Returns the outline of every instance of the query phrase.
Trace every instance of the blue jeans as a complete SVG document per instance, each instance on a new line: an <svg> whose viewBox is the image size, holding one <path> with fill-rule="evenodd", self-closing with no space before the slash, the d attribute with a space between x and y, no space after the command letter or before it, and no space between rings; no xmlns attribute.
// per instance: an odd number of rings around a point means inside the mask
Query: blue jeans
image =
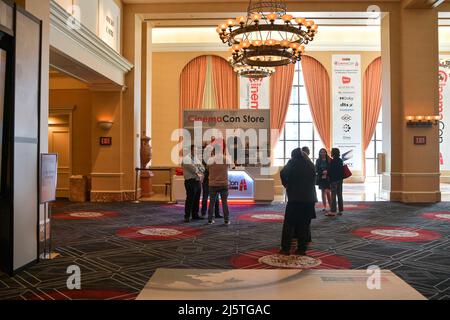
<svg viewBox="0 0 450 320"><path fill-rule="evenodd" d="M339 208L339 212L343 212L344 211L343 192L343 180L339 180L341 181L331 182L332 201L331 206L331 212L336 213L337 209L337 205ZM337 197L337 202L336 200Z"/></svg>
<svg viewBox="0 0 450 320"><path fill-rule="evenodd" d="M210 187L209 194L210 192L210 204L208 212L208 219L209 221L213 221L214 211L216 204L217 201L219 201L218 196L220 195L222 202L224 217L225 222L229 221L229 217L228 198L229 195L228 186L226 187Z"/></svg>

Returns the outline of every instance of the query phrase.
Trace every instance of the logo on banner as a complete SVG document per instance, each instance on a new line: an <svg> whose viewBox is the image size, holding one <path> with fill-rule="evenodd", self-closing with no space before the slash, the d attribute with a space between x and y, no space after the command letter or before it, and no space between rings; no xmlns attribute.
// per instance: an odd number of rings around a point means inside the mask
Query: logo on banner
<svg viewBox="0 0 450 320"><path fill-rule="evenodd" d="M350 84L352 79L350 77L344 76L342 78L342 83L345 84Z"/></svg>
<svg viewBox="0 0 450 320"><path fill-rule="evenodd" d="M349 133L351 130L351 126L347 124L346 123L343 127L343 129L345 133Z"/></svg>
<svg viewBox="0 0 450 320"><path fill-rule="evenodd" d="M350 122L352 119L351 115L347 114L344 115L340 118L345 122Z"/></svg>

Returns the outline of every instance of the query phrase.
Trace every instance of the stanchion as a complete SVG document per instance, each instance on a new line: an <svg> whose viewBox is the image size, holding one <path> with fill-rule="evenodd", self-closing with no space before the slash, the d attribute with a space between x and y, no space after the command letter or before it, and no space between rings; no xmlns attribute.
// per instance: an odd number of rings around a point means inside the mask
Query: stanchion
<svg viewBox="0 0 450 320"><path fill-rule="evenodd" d="M138 199L138 187L139 177L139 173L140 169L138 168L136 168L135 171L136 171L135 184L135 197L134 201L131 202L133 203L138 204L141 202Z"/></svg>

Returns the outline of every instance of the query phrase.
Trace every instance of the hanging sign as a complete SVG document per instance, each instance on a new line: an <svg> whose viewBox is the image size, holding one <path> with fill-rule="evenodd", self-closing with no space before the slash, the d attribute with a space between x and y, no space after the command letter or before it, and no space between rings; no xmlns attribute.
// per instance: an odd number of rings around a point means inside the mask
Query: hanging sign
<svg viewBox="0 0 450 320"><path fill-rule="evenodd" d="M240 77L240 109L251 109L255 110L264 109L270 109L269 101L270 97L269 93L270 89L270 78L254 79Z"/></svg>
<svg viewBox="0 0 450 320"><path fill-rule="evenodd" d="M449 123L450 115L450 56L440 56L439 77L439 114L441 118L439 122L439 131L440 153L440 166L442 171L450 171L450 121Z"/></svg>
<svg viewBox="0 0 450 320"><path fill-rule="evenodd" d="M362 145L362 105L361 82L361 55L333 55L332 59L333 69L333 147L341 149L342 160L354 171L362 171L363 154Z"/></svg>

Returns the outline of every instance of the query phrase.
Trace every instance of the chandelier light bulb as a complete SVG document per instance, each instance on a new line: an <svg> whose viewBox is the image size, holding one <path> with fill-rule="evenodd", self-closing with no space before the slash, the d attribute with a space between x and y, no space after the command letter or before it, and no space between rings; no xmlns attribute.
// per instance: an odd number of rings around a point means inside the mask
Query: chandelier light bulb
<svg viewBox="0 0 450 320"><path fill-rule="evenodd" d="M259 22L260 21L262 16L260 14L256 13L255 12L252 16L252 20L255 22Z"/></svg>
<svg viewBox="0 0 450 320"><path fill-rule="evenodd" d="M276 13L272 13L267 16L267 17L271 22L275 22L276 18L277 20L278 15Z"/></svg>
<svg viewBox="0 0 450 320"><path fill-rule="evenodd" d="M225 32L227 28L227 25L226 24L222 24L220 27L223 32Z"/></svg>
<svg viewBox="0 0 450 320"><path fill-rule="evenodd" d="M240 16L236 18L236 20L240 25L244 25L246 21L246 17L242 16Z"/></svg>
<svg viewBox="0 0 450 320"><path fill-rule="evenodd" d="M304 25L306 20L305 18L296 18L295 21L298 25Z"/></svg>
<svg viewBox="0 0 450 320"><path fill-rule="evenodd" d="M290 22L293 18L293 16L288 14L286 14L282 16L282 20L285 22Z"/></svg>
<svg viewBox="0 0 450 320"><path fill-rule="evenodd" d="M235 25L235 21L232 19L230 19L227 21L228 27L231 27Z"/></svg>

